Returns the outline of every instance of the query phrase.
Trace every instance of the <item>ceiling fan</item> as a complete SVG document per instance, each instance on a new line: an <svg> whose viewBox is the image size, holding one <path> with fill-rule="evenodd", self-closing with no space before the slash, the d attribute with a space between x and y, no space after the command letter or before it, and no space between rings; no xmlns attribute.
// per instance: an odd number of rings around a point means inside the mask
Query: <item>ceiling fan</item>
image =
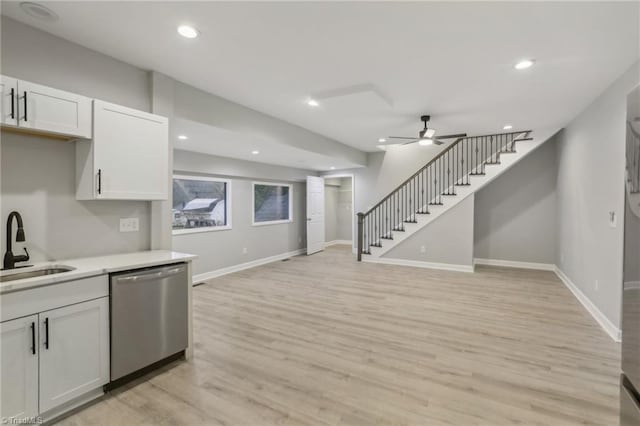
<svg viewBox="0 0 640 426"><path fill-rule="evenodd" d="M430 144L440 145L444 144L446 139L462 138L468 135L465 133L454 134L439 136L435 136L436 130L432 128L428 128L428 123L430 119L430 115L421 115L421 120L424 124L424 129L419 132L418 137L410 137L390 136L386 139L405 140L404 142L386 140L378 145L395 145L400 144L405 145L417 142L421 145L432 145Z"/></svg>

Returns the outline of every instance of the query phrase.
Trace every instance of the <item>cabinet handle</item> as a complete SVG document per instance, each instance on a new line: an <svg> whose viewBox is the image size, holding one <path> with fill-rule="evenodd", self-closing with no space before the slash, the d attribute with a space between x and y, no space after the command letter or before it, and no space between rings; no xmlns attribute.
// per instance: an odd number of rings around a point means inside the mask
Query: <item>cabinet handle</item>
<svg viewBox="0 0 640 426"><path fill-rule="evenodd" d="M35 322L32 322L30 327L31 329L31 338L32 342L31 351L34 356L36 353L36 347L35 328Z"/></svg>
<svg viewBox="0 0 640 426"><path fill-rule="evenodd" d="M11 119L15 119L15 89L13 88L11 88Z"/></svg>
<svg viewBox="0 0 640 426"><path fill-rule="evenodd" d="M24 102L24 120L25 122L28 121L27 108L27 91L24 91L24 98L23 96Z"/></svg>
<svg viewBox="0 0 640 426"><path fill-rule="evenodd" d="M45 349L49 349L49 318L47 318L44 320L45 330L45 338L44 345Z"/></svg>
<svg viewBox="0 0 640 426"><path fill-rule="evenodd" d="M101 169L98 169L98 186L97 190L98 194L101 194L101 176L102 174Z"/></svg>

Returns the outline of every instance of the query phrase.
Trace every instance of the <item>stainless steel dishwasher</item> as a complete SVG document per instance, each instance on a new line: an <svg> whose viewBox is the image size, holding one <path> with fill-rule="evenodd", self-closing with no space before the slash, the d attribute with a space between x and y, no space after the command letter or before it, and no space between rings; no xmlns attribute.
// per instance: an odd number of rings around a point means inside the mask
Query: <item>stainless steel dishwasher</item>
<svg viewBox="0 0 640 426"><path fill-rule="evenodd" d="M188 344L188 281L186 264L173 264L112 274L110 278L111 336L111 378L112 382L185 350Z"/></svg>

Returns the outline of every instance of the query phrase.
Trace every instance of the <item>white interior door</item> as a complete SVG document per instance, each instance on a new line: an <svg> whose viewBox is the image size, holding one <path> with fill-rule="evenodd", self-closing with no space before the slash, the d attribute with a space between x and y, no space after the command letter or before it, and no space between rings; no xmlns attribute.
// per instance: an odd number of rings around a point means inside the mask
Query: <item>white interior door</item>
<svg viewBox="0 0 640 426"><path fill-rule="evenodd" d="M307 176L307 204L306 208L307 212L307 255L309 255L323 250L325 245L325 234L324 211L325 202L324 197L324 177Z"/></svg>

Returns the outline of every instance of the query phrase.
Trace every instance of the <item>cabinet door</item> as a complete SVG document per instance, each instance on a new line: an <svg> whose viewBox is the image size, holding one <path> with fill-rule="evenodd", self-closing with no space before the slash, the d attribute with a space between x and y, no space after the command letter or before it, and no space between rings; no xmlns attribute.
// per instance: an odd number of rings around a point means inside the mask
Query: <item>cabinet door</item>
<svg viewBox="0 0 640 426"><path fill-rule="evenodd" d="M18 112L17 109L17 95L18 97L17 79L4 76L0 76L0 92L2 99L0 103L0 123L4 125L9 125L13 126L17 125Z"/></svg>
<svg viewBox="0 0 640 426"><path fill-rule="evenodd" d="M45 312L39 314L40 328L40 412L45 412L85 393L100 387L109 381L109 350L108 297L97 299Z"/></svg>
<svg viewBox="0 0 640 426"><path fill-rule="evenodd" d="M94 136L93 143L94 169L99 189L95 198L108 199L167 200L169 183L168 144L168 120L164 117L100 101L94 100Z"/></svg>
<svg viewBox="0 0 640 426"><path fill-rule="evenodd" d="M38 316L34 315L0 323L0 370L2 389L0 407L0 419L12 418L21 419L38 415L38 323Z"/></svg>
<svg viewBox="0 0 640 426"><path fill-rule="evenodd" d="M83 96L24 81L19 79L17 105L19 114L18 119L18 126L24 128L70 136L75 136L83 138L90 138L92 133L91 112L91 99Z"/></svg>

